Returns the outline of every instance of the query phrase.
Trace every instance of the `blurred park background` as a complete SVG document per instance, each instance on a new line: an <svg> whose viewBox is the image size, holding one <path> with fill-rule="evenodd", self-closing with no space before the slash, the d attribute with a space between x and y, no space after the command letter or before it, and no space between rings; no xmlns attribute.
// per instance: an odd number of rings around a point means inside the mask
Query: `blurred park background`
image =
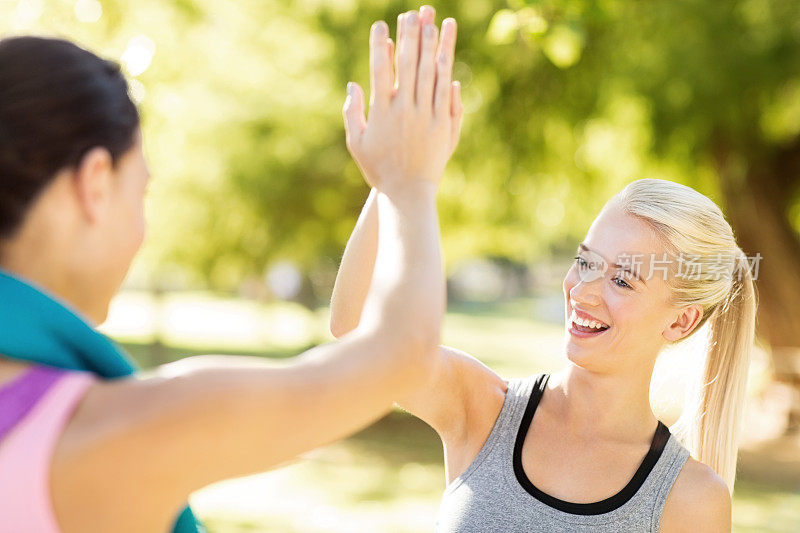
<svg viewBox="0 0 800 533"><path fill-rule="evenodd" d="M669 179L697 188L723 207L747 255L762 254L757 284L760 295L758 350L752 366L740 468L733 506L735 531L800 531L800 320L800 238L800 2L796 0L593 0L437 0L437 19L454 16L460 24L455 77L462 82L465 114L462 138L442 184L439 199L450 301L443 342L473 353L507 378L559 369L564 332L561 281L575 248L603 203L631 180L642 177ZM122 342L144 368L198 353L235 353L282 359L329 339L327 304L341 253L368 191L346 151L340 112L347 80L368 86L368 31L373 20L386 19L394 31L397 14L420 5L402 1L353 0L0 0L0 33L60 35L122 63L142 112L146 150L154 178L147 202L149 235L103 330ZM317 451L281 470L217 484L194 494L192 504L211 532L431 532L444 482L441 447L433 430L399 410L355 437ZM683 377L703 348L696 343L662 355L654 377L653 401L664 421L673 422L680 409Z"/></svg>

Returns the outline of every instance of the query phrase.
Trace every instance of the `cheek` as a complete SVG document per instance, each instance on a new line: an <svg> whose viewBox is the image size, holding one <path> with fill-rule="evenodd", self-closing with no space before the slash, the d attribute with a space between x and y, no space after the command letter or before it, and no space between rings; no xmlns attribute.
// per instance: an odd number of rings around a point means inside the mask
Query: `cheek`
<svg viewBox="0 0 800 533"><path fill-rule="evenodd" d="M642 299L639 295L631 294L620 294L614 291L613 287L605 291L604 299L608 310L615 322L619 325L623 326L628 333L638 337L645 334L656 322L653 316L653 310Z"/></svg>
<svg viewBox="0 0 800 533"><path fill-rule="evenodd" d="M621 298L617 295L611 294L607 291L604 296L605 304L614 322L618 325L623 325L627 328L629 326L634 326L638 318L638 313L637 306L628 299Z"/></svg>
<svg viewBox="0 0 800 533"><path fill-rule="evenodd" d="M144 240L145 230L144 203L140 193L132 194L126 196L124 209L125 215L123 223L124 227L120 229L125 236L124 242L127 244L128 254L133 255L138 249Z"/></svg>
<svg viewBox="0 0 800 533"><path fill-rule="evenodd" d="M146 232L146 226L143 203L142 205L141 201L135 209L133 214L132 227L133 236L135 243L135 248L138 250L144 240Z"/></svg>

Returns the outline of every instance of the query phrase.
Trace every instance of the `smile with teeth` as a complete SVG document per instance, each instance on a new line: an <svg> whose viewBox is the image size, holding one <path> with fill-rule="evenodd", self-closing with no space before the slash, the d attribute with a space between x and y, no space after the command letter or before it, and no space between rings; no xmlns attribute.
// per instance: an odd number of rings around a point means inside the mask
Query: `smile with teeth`
<svg viewBox="0 0 800 533"><path fill-rule="evenodd" d="M587 320L579 317L574 310L573 310L569 320L576 325L581 326L584 328L589 328L595 331L601 331L606 329L609 327L607 324L594 320Z"/></svg>

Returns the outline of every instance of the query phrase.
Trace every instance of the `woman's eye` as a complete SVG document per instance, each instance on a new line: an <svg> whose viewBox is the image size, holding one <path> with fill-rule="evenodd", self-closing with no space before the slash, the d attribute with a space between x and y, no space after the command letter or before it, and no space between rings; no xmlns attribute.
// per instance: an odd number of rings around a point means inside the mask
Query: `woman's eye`
<svg viewBox="0 0 800 533"><path fill-rule="evenodd" d="M621 283L616 283L616 285L622 288L631 288L631 286L621 278L620 277L616 277L611 281L615 282L619 281Z"/></svg>
<svg viewBox="0 0 800 533"><path fill-rule="evenodd" d="M632 289L632 286L626 282L622 277L616 277L611 280L618 286L618 287ZM585 259L580 256L575 256L574 259L579 268L586 268L589 264Z"/></svg>
<svg viewBox="0 0 800 533"><path fill-rule="evenodd" d="M635 276L629 272L623 269L619 269L615 271L615 276L612 280L617 286L622 288L633 289L632 285L625 280L631 279Z"/></svg>

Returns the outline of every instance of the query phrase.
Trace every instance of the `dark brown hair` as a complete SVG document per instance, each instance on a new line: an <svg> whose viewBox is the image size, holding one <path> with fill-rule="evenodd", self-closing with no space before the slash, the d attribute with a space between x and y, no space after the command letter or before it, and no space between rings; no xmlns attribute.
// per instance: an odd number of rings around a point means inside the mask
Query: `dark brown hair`
<svg viewBox="0 0 800 533"><path fill-rule="evenodd" d="M115 163L133 145L139 124L138 112L128 93L128 86L118 64L104 59L66 40L28 36L0 39L0 240L12 237L22 224L25 214L37 196L61 169L76 168L87 151L98 146L107 148Z"/></svg>

